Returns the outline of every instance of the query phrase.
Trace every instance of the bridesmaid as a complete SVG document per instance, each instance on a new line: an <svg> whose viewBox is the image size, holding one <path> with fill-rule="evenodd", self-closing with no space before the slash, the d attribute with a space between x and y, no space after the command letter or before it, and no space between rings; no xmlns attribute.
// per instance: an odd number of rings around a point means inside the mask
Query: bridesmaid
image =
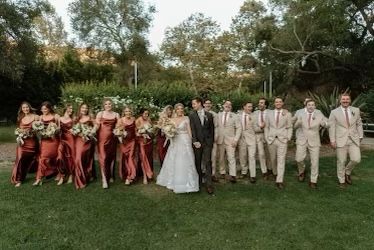
<svg viewBox="0 0 374 250"><path fill-rule="evenodd" d="M38 161L38 168L36 176L36 181L32 184L35 186L42 185L42 179L47 176L51 176L55 175L58 171L57 170L57 166L58 150L60 141L58 136L47 138L41 138L40 143L40 153ZM59 121L60 117L54 111L52 106L50 102L47 101L42 103L41 110L42 114L39 121L43 122L45 129L51 123L55 123L59 129Z"/></svg>
<svg viewBox="0 0 374 250"><path fill-rule="evenodd" d="M119 119L118 124L117 122L117 127L122 127L126 132L126 136L123 141L120 145L120 150L119 173L120 178L124 181L126 185L130 185L136 177L135 151L136 145L136 132L135 119L132 111L130 107L125 107L123 110L123 117Z"/></svg>
<svg viewBox="0 0 374 250"><path fill-rule="evenodd" d="M137 140L139 147L139 161L143 175L143 184L148 184L148 179L153 179L153 142L151 133L143 134L143 135L139 133L139 129L141 129L145 126L152 126L151 118L150 120L149 115L149 110L142 108L140 111L140 117L136 120L137 136Z"/></svg>
<svg viewBox="0 0 374 250"><path fill-rule="evenodd" d="M167 150L169 146L169 141L165 146L166 137L164 133L163 133L161 129L159 129L157 133L157 149L160 162L160 168L162 165L167 152ZM167 120L171 118L173 113L173 108L171 105L167 105L163 110L160 115L160 118L158 122L158 127L161 128L165 122Z"/></svg>
<svg viewBox="0 0 374 250"><path fill-rule="evenodd" d="M95 142L92 139L88 140L85 139L81 136L75 136L75 162L74 181L76 189L84 188L90 180L91 182L96 176L94 165ZM94 127L94 120L89 114L89 106L83 102L78 109L78 114L75 121L75 124L85 125L89 127Z"/></svg>
<svg viewBox="0 0 374 250"><path fill-rule="evenodd" d="M25 178L28 171L31 167L36 161L38 146L36 138L33 134L32 136L23 139L23 144L17 146L15 163L12 171L11 182L16 187L20 187ZM17 124L17 128L31 132L32 128L32 122L39 119L37 115L35 115L33 110L31 106L28 102L22 102L20 107L18 111Z"/></svg>
<svg viewBox="0 0 374 250"><path fill-rule="evenodd" d="M61 173L58 185L60 185L63 183L65 176L68 180L67 183L72 183L72 179L74 172L74 166L75 146L74 137L71 131L73 124L73 108L71 104L66 104L63 117L60 118L60 126L61 128L59 154L59 173Z"/></svg>
<svg viewBox="0 0 374 250"><path fill-rule="evenodd" d="M99 163L101 171L102 181L102 186L104 189L108 188L108 182L114 182L114 168L116 159L117 141L113 132L113 131L118 120L120 118L118 113L117 113L112 110L113 104L112 100L108 98L104 98L103 102L104 110L98 113L96 119L96 125L98 129L98 147Z"/></svg>

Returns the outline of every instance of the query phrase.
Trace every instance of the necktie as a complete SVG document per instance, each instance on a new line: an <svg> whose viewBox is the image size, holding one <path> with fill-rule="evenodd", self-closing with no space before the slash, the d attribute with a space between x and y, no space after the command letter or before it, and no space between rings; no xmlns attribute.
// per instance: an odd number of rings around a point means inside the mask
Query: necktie
<svg viewBox="0 0 374 250"><path fill-rule="evenodd" d="M247 115L245 115L244 118L244 127L242 128L246 129L247 125Z"/></svg>
<svg viewBox="0 0 374 250"><path fill-rule="evenodd" d="M225 112L223 125L226 126L227 116L228 112Z"/></svg>
<svg viewBox="0 0 374 250"><path fill-rule="evenodd" d="M345 110L345 116L348 129L350 125L349 118L347 108L343 109Z"/></svg>
<svg viewBox="0 0 374 250"><path fill-rule="evenodd" d="M278 111L277 110L276 123L277 128L279 124L279 120L280 114L282 112Z"/></svg>
<svg viewBox="0 0 374 250"><path fill-rule="evenodd" d="M311 123L312 113L309 113L308 122L309 129L311 127Z"/></svg>
<svg viewBox="0 0 374 250"><path fill-rule="evenodd" d="M261 115L261 125L265 124L264 123L264 111L260 111Z"/></svg>

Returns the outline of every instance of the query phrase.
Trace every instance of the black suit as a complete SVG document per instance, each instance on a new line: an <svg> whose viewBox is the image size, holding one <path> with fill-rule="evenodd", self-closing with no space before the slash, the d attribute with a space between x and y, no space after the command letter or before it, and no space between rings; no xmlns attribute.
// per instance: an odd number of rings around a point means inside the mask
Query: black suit
<svg viewBox="0 0 374 250"><path fill-rule="evenodd" d="M212 178L212 164L211 157L214 140L214 131L215 127L214 126L213 115L205 110L204 120L204 124L202 125L197 111L192 111L189 116L192 135L192 142L199 142L201 145L200 149L193 146L195 157L195 163L197 171L199 175L199 181L201 186L202 180L203 175L201 166L203 162L206 169L206 174L205 172L206 183L209 188L212 184L211 176Z"/></svg>

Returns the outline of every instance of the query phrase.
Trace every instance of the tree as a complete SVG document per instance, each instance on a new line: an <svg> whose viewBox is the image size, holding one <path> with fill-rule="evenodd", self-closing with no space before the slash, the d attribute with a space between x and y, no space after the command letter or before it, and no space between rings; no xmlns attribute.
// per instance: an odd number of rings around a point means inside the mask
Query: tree
<svg viewBox="0 0 374 250"><path fill-rule="evenodd" d="M222 42L219 42L219 38L220 28L218 24L210 18L205 16L201 13L197 13L192 15L175 27L167 29L165 33L165 38L161 46L161 50L166 64L178 65L184 69L189 75L192 87L197 91L199 83L200 90L208 87L212 87L212 83L216 83L216 80L226 75L228 70L228 54L225 47ZM205 86L201 84L206 82ZM221 37L222 41L225 39Z"/></svg>
<svg viewBox="0 0 374 250"><path fill-rule="evenodd" d="M83 43L97 49L109 51L116 57L117 62L122 70L122 75L123 81L130 83L132 69L129 64L129 60L134 60L141 61L149 59L148 49L147 51L148 43L145 36L149 29L155 10L153 5L147 6L142 1L132 0L75 0L70 4L69 9L71 16L72 25L75 32Z"/></svg>

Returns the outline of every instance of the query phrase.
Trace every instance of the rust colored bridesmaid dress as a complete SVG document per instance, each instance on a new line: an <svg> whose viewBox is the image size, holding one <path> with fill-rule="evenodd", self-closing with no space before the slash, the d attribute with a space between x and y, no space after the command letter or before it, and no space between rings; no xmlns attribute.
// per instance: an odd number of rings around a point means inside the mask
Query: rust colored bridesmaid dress
<svg viewBox="0 0 374 250"><path fill-rule="evenodd" d="M117 118L109 119L104 118L100 118L100 127L97 134L98 136L98 149L99 163L101 170L102 178L108 181L113 178L114 180L114 168L116 160L117 139L113 133L113 131L117 122Z"/></svg>
<svg viewBox="0 0 374 250"><path fill-rule="evenodd" d="M129 180L130 182L134 180L136 176L135 152L136 146L136 129L135 120L134 122L128 125L124 124L125 131L127 132L127 136L124 138L123 143L120 144L120 152L121 154L119 164L119 174L120 178L124 181Z"/></svg>
<svg viewBox="0 0 374 250"><path fill-rule="evenodd" d="M59 151L59 161L58 170L61 176L63 177L67 175L71 176L72 175L74 174L75 158L74 160L75 154L75 140L73 135L70 130L71 129L73 125L73 121L68 122L64 123L60 120L60 125L61 133Z"/></svg>
<svg viewBox="0 0 374 250"><path fill-rule="evenodd" d="M94 164L94 160L95 144L93 140L87 140L89 141L84 140L81 136L75 136L75 162L74 181L76 189L83 188L88 184L90 180L96 177L96 174ZM93 122L90 120L83 123L93 127Z"/></svg>
<svg viewBox="0 0 374 250"><path fill-rule="evenodd" d="M36 176L36 179L39 180L46 176L52 176L57 174L58 158L58 150L60 142L59 136L56 135L54 138L42 138L40 142L40 152L38 162L38 168ZM50 122L56 123L55 118L52 119L45 122L42 118L41 120L44 124L46 128Z"/></svg>
<svg viewBox="0 0 374 250"><path fill-rule="evenodd" d="M162 167L163 162L165 158L169 145L169 141L168 141L165 146L166 136L162 133L161 129L160 129L157 134L157 149L160 162L160 167Z"/></svg>
<svg viewBox="0 0 374 250"><path fill-rule="evenodd" d="M151 139L146 139L142 136L137 136L137 140L139 148L139 164L142 171L143 176L145 176L150 179L154 178L153 177L153 140Z"/></svg>
<svg viewBox="0 0 374 250"><path fill-rule="evenodd" d="M18 145L16 151L16 158L14 166L12 171L11 182L13 184L20 183L24 181L29 170L37 161L38 145L36 137L35 136L29 138L23 139L24 143L22 146ZM31 131L33 121L27 124L26 124L21 121L19 127L22 129L30 129Z"/></svg>

